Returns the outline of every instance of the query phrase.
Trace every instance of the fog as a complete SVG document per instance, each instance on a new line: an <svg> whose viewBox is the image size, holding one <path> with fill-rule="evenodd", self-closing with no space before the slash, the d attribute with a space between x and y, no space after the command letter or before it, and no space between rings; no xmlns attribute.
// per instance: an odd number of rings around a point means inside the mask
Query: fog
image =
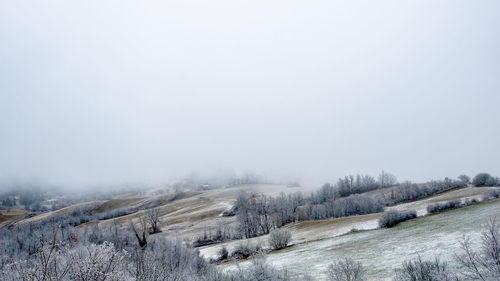
<svg viewBox="0 0 500 281"><path fill-rule="evenodd" d="M307 182L331 181L350 173L378 174L383 168L402 179L420 181L465 173L471 175L484 171L500 176L500 117L500 2L496 1L221 1L183 1L3 1L0 6L0 179L36 180L69 186L132 183L161 183L189 173L239 173L250 171L280 178L292 178Z"/></svg>

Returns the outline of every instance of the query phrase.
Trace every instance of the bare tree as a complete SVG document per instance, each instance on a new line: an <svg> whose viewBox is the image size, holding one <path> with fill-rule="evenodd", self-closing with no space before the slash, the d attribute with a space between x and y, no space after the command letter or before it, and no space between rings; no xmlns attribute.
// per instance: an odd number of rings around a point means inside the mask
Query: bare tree
<svg viewBox="0 0 500 281"><path fill-rule="evenodd" d="M158 208L152 208L148 210L147 210L146 214L147 218L150 228L150 234L153 234L161 232L159 225L161 222L160 216L160 212Z"/></svg>
<svg viewBox="0 0 500 281"><path fill-rule="evenodd" d="M141 249L145 249L147 245L148 227L147 221L146 217L142 216L139 221L141 226L137 229L132 221L129 222L130 228L132 229Z"/></svg>
<svg viewBox="0 0 500 281"><path fill-rule="evenodd" d="M500 280L500 226L497 224L496 219L491 219L486 225L486 229L482 234L479 252L472 249L473 244L470 237L465 237L461 243L461 247L464 253L456 256L457 262L466 270L461 273L467 278L474 280L481 280L485 281L494 280Z"/></svg>
<svg viewBox="0 0 500 281"><path fill-rule="evenodd" d="M344 259L333 263L328 266L327 274L328 280L333 281L365 281L364 275L365 273L362 264L353 260L349 258Z"/></svg>

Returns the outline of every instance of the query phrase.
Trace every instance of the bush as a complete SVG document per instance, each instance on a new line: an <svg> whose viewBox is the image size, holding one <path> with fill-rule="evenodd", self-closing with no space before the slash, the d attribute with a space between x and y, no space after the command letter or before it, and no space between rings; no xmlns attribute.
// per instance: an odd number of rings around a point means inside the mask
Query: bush
<svg viewBox="0 0 500 281"><path fill-rule="evenodd" d="M269 245L275 250L284 248L287 246L291 239L291 232L287 229L276 229L271 232L269 238Z"/></svg>
<svg viewBox="0 0 500 281"><path fill-rule="evenodd" d="M472 183L473 185L477 187L484 186L494 186L498 183L496 183L496 179L491 176L490 174L486 173L479 173L473 178Z"/></svg>
<svg viewBox="0 0 500 281"><path fill-rule="evenodd" d="M287 271L278 269L268 264L263 257L258 257L260 258L253 259L250 266L245 268L241 268L229 278L227 278L231 280L246 281L253 281L257 280L262 281L287 281L292 280Z"/></svg>
<svg viewBox="0 0 500 281"><path fill-rule="evenodd" d="M454 200L443 203L437 203L432 205L428 205L427 208L427 212L430 213L434 213L439 212L444 210L457 208L461 206L461 204L460 200Z"/></svg>
<svg viewBox="0 0 500 281"><path fill-rule="evenodd" d="M500 225L497 223L495 218L489 220L479 240L480 248L476 250L475 247L476 242L470 237L464 237L461 244L462 253L455 256L455 259L462 269L461 274L467 280L500 280L500 251L499 247L500 243Z"/></svg>
<svg viewBox="0 0 500 281"><path fill-rule="evenodd" d="M335 281L361 281L365 280L364 277L364 270L362 264L346 257L345 259L337 262L330 264L327 271L328 280Z"/></svg>
<svg viewBox="0 0 500 281"><path fill-rule="evenodd" d="M472 199L466 198L464 204L462 205L467 206L478 203L479 201L477 199L473 198Z"/></svg>
<svg viewBox="0 0 500 281"><path fill-rule="evenodd" d="M224 245L223 247L219 249L218 254L218 260L221 261L222 261L227 259L229 254L227 249Z"/></svg>
<svg viewBox="0 0 500 281"><path fill-rule="evenodd" d="M382 214L381 218L379 220L379 226L388 228L396 225L401 222L412 219L417 217L416 211L411 211L401 212L393 210L386 212Z"/></svg>
<svg viewBox="0 0 500 281"><path fill-rule="evenodd" d="M500 189L490 189L492 190L487 190L487 191L483 193L483 199L486 200L495 198L499 198L500 196Z"/></svg>
<svg viewBox="0 0 500 281"><path fill-rule="evenodd" d="M437 258L433 261L422 261L419 256L418 259L403 262L403 267L397 271L394 281L413 281L417 280L428 281L439 281L458 280L453 272L449 270L446 264L440 262Z"/></svg>
<svg viewBox="0 0 500 281"><path fill-rule="evenodd" d="M246 243L241 243L236 246L231 255L232 258L240 259L245 258L247 258L253 255L261 250L261 246L257 243L251 243L247 241Z"/></svg>

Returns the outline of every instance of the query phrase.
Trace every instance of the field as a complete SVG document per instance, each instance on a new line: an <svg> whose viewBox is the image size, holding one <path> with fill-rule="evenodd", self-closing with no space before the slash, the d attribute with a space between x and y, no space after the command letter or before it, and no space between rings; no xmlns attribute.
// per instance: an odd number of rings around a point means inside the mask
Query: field
<svg viewBox="0 0 500 281"><path fill-rule="evenodd" d="M458 209L448 211L404 222L390 229L379 229L354 233L326 239L300 244L278 251L273 251L267 255L267 261L278 267L286 267L293 276L307 273L321 280L325 278L325 271L329 263L343 257L349 257L362 263L367 270L367 276L369 280L390 280L396 268L400 267L402 260L410 258L415 258L419 255L425 259L432 259L438 255L442 261L452 261L459 247L459 242L463 235L469 235L475 238L479 237L481 228L489 219L495 216L500 216L500 200L494 200ZM232 270L237 264L244 266L251 261L242 261L238 263L230 263L219 266L227 270Z"/></svg>
<svg viewBox="0 0 500 281"><path fill-rule="evenodd" d="M1 210L0 215L0 228L4 227L18 219L19 219L29 214L29 212L23 210L13 209L8 209L6 210Z"/></svg>

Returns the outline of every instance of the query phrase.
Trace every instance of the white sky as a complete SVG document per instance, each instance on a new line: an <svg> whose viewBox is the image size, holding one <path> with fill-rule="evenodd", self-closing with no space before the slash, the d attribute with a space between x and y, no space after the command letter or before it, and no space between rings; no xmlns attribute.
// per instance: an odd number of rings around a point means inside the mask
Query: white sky
<svg viewBox="0 0 500 281"><path fill-rule="evenodd" d="M313 181L333 180L348 173L377 173L384 168L401 178L419 181L484 171L500 176L500 1L290 1L216 1L1 1L0 6L0 178L39 179L67 185L130 182L158 182L193 171L214 171L219 169L250 170L279 175L289 175Z"/></svg>

